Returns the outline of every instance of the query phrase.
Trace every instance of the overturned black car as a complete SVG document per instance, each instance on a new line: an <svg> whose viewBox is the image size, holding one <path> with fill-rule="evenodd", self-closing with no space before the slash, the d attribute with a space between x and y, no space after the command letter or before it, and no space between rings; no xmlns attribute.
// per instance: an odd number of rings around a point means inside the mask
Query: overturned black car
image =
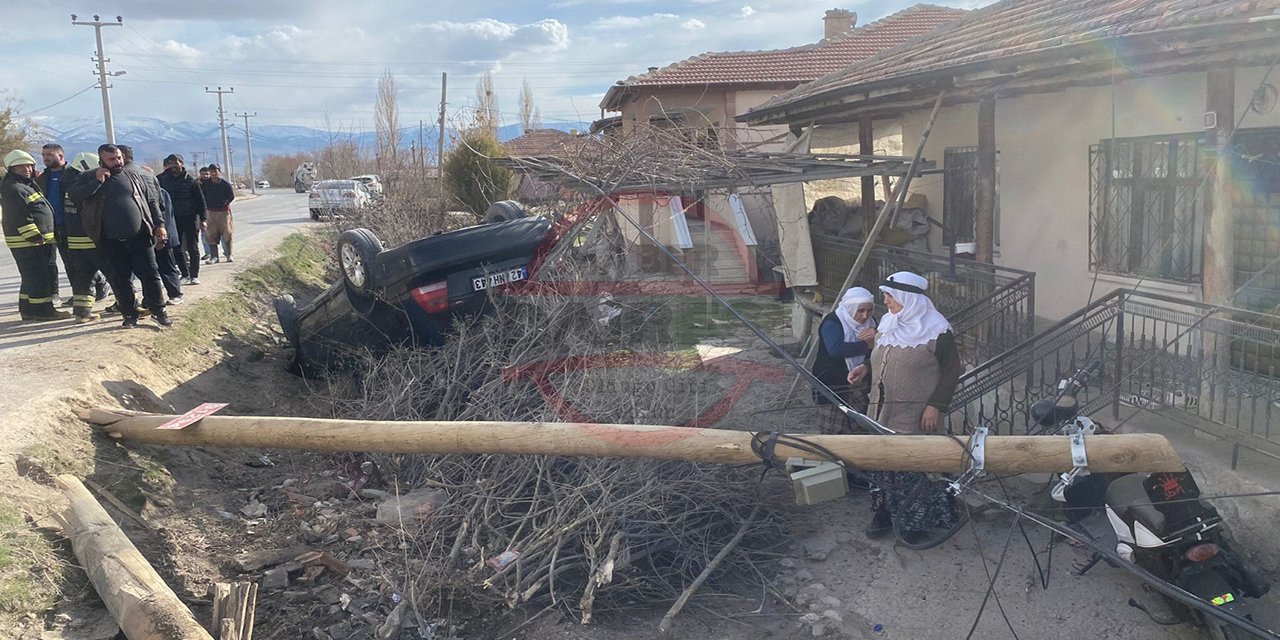
<svg viewBox="0 0 1280 640"><path fill-rule="evenodd" d="M336 248L343 277L311 302L299 307L291 296L280 296L274 303L281 327L294 350L289 369L295 373L316 372L340 365L354 350L367 349L377 352L395 344L439 345L454 317L482 310L492 289L527 279L536 254L551 230L551 221L541 217L520 217L433 235L387 251L371 231L360 228L343 231Z"/></svg>

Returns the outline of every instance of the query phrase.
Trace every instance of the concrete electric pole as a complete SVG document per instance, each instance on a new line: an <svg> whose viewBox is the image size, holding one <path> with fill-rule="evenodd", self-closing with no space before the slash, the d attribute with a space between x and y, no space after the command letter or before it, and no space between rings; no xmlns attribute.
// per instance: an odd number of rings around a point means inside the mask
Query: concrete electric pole
<svg viewBox="0 0 1280 640"><path fill-rule="evenodd" d="M212 90L205 86L205 93L217 94L218 98L218 114L221 133L221 137L223 157L223 165L224 165L229 177L232 170L230 149L228 144L226 114L223 105L223 95L229 93L234 93L234 88L230 86L227 90L223 90L219 85L216 90Z"/></svg>
<svg viewBox="0 0 1280 640"><path fill-rule="evenodd" d="M256 182L254 174L251 133L250 132L249 118L257 116L256 112L252 113L236 114L236 117L244 118L244 130L247 152L248 175L249 179L251 192L256 195L257 191Z"/></svg>
<svg viewBox="0 0 1280 640"><path fill-rule="evenodd" d="M116 16L116 22L102 22L99 15L93 15L93 21L77 21L77 16L72 13L71 18L73 26L94 26L97 49L96 57L97 71L102 98L106 138L108 143L115 144L113 120L109 92L110 86L107 81L107 77L123 75L123 71L111 74L107 72L106 65L109 59L105 58L101 27L121 26L123 22L122 16Z"/></svg>

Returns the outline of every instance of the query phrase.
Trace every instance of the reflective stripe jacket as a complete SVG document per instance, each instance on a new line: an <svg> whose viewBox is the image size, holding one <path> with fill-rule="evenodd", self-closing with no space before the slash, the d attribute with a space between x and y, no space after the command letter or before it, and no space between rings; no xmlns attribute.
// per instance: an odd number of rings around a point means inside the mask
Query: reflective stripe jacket
<svg viewBox="0 0 1280 640"><path fill-rule="evenodd" d="M80 176L81 172L71 166L67 166L64 171L62 182L62 190L64 201L65 220L63 229L57 230L65 234L68 248L73 249L94 249L95 245L85 232L83 223L76 204L71 198L69 192L70 188ZM43 174L35 180L43 191L47 193L45 175Z"/></svg>
<svg viewBox="0 0 1280 640"><path fill-rule="evenodd" d="M43 238L45 242L52 242L54 238L54 224L53 209L33 179L20 178L15 172L8 172L0 183L0 206L3 210L2 223L6 245L11 248L27 248L40 245L39 239Z"/></svg>

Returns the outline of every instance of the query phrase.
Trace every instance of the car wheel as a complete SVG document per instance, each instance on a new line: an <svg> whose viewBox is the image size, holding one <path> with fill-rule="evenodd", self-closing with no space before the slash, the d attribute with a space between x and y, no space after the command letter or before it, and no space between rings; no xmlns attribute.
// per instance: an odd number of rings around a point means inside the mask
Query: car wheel
<svg viewBox="0 0 1280 640"><path fill-rule="evenodd" d="M321 220L321 213L319 209L312 208L309 211L311 219L317 221Z"/></svg>
<svg viewBox="0 0 1280 640"><path fill-rule="evenodd" d="M527 217L528 213L520 203L514 200L495 201L487 208L484 218L485 223L503 222L520 218Z"/></svg>
<svg viewBox="0 0 1280 640"><path fill-rule="evenodd" d="M382 244L371 231L361 228L345 230L338 240L338 260L347 294L354 307L361 312L368 312L372 307L375 300L376 280L373 270L377 256L382 250Z"/></svg>
<svg viewBox="0 0 1280 640"><path fill-rule="evenodd" d="M292 295L283 295L276 298L273 303L281 329L293 350L285 370L295 374L302 374L304 366L304 360L300 335L300 329L297 306Z"/></svg>

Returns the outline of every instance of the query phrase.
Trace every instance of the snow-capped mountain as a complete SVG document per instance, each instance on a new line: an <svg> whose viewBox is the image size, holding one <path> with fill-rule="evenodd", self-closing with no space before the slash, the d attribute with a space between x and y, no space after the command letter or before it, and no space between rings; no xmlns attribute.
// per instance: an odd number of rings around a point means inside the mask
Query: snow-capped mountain
<svg viewBox="0 0 1280 640"><path fill-rule="evenodd" d="M141 116L127 116L114 119L116 143L133 146L136 158L143 162L152 164L172 152L182 154L192 165L194 153L209 158L221 158L221 137L217 123L172 122ZM261 124L259 118L250 121L255 163L259 167L266 156L315 151L335 141L353 141L363 148L372 149L376 144L376 134L371 131L343 131L331 133L320 129L301 126ZM106 140L102 118L48 116L36 119L43 133L42 140L60 143L70 157L84 151L93 151ZM233 159L238 165L243 162L245 146L241 120L235 120L227 132ZM437 129L433 126L423 130L424 145L430 154L434 153L438 138ZM499 138L504 141L519 136L523 131L519 124L499 128ZM406 148L418 140L418 128L414 126L402 129L402 140ZM586 131L590 123L547 124L547 128Z"/></svg>

